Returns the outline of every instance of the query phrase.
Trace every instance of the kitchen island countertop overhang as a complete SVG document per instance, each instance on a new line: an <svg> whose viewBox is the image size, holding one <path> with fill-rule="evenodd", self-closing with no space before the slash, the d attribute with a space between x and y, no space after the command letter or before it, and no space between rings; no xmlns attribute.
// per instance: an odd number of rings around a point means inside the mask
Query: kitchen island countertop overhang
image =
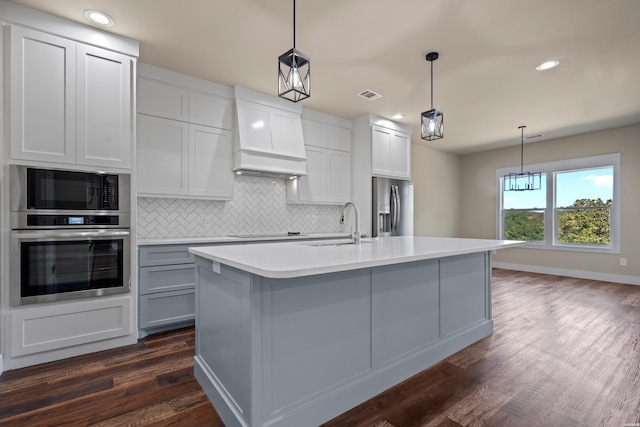
<svg viewBox="0 0 640 427"><path fill-rule="evenodd" d="M196 247L188 249L193 254L217 263L223 264L264 277L282 279L337 272L439 258L502 249L521 245L525 243L521 241L412 236L398 236L367 239L362 239L361 245L347 244L348 240L325 241L319 242L275 243L257 245Z"/></svg>

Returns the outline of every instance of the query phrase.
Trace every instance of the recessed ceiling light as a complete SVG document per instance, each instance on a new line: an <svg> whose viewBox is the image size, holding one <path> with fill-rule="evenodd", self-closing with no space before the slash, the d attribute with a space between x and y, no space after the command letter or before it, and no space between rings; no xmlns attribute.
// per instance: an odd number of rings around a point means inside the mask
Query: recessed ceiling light
<svg viewBox="0 0 640 427"><path fill-rule="evenodd" d="M114 20L108 15L103 12L96 10L85 10L84 15L87 19L93 23L103 26L114 26Z"/></svg>
<svg viewBox="0 0 640 427"><path fill-rule="evenodd" d="M396 120L400 120L400 119L404 118L404 115L399 113L394 115L393 114L392 119Z"/></svg>
<svg viewBox="0 0 640 427"><path fill-rule="evenodd" d="M551 61L547 61L540 64L536 67L536 70L541 71L547 70L555 67L559 65L559 61L555 60L549 60Z"/></svg>

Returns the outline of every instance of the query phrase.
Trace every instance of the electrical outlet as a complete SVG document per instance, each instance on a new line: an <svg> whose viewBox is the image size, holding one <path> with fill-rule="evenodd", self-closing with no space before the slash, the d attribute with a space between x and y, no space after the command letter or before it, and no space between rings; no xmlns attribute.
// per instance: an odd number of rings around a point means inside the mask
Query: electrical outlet
<svg viewBox="0 0 640 427"><path fill-rule="evenodd" d="M344 214L342 214L340 220L340 224L344 224L345 223L345 219Z"/></svg>
<svg viewBox="0 0 640 427"><path fill-rule="evenodd" d="M627 264L627 259L625 258L620 258L620 266L626 266Z"/></svg>

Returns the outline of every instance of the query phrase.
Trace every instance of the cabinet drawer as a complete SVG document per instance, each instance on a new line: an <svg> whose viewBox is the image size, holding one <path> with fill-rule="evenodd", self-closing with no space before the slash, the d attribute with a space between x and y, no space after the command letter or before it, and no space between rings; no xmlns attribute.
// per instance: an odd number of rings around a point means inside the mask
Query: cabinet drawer
<svg viewBox="0 0 640 427"><path fill-rule="evenodd" d="M178 265L143 267L140 268L139 286L141 295L158 292L172 291L195 288L195 268L193 264L182 264Z"/></svg>
<svg viewBox="0 0 640 427"><path fill-rule="evenodd" d="M139 325L140 329L164 326L196 319L195 318L195 290L186 290L182 291L176 291L140 296L139 305Z"/></svg>
<svg viewBox="0 0 640 427"><path fill-rule="evenodd" d="M188 252L188 248L196 245L185 245L177 245L147 246L139 248L139 267L166 265L171 264L177 264L194 263L194 256Z"/></svg>

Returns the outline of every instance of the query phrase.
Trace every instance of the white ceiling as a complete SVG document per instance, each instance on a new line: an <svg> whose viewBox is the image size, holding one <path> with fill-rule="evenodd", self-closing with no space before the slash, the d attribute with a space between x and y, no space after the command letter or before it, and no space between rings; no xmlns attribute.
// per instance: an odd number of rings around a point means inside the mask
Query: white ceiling
<svg viewBox="0 0 640 427"><path fill-rule="evenodd" d="M413 143L461 155L520 143L519 125L528 125L524 135L544 134L541 140L631 124L640 123L640 0L297 0L296 47L311 58L312 96L301 103L305 107L351 119L368 112L389 118L398 112L405 115L400 121L413 126ZM115 19L115 24L106 30L140 41L140 61L228 85L237 85L277 95L277 57L293 46L293 0L14 0L18 3L86 24L84 9L99 9ZM424 55L437 50L441 56L434 64L434 106L444 111L445 138L431 143L420 139L420 112L430 109L430 69ZM562 61L559 67L545 72L535 71L536 65L551 58ZM372 102L356 95L367 88L384 96Z"/></svg>

